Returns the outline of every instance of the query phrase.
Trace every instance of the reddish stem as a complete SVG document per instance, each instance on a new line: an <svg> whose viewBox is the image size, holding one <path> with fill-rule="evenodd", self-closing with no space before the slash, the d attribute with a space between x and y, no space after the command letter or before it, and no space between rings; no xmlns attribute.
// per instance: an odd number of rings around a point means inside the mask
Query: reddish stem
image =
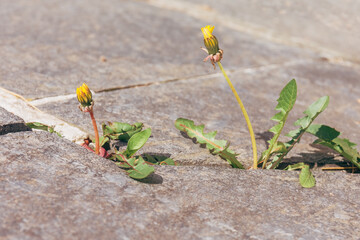
<svg viewBox="0 0 360 240"><path fill-rule="evenodd" d="M95 145L96 145L95 149L95 153L98 155L99 155L99 151L100 147L99 142L99 135L97 126L95 118L93 112L93 110L91 110L89 111L92 122L94 128L95 136Z"/></svg>

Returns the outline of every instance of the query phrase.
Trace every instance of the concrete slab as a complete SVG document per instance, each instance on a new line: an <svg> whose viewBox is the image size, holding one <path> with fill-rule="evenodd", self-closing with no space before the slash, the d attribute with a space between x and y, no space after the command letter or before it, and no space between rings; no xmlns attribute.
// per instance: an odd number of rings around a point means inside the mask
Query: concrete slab
<svg viewBox="0 0 360 240"><path fill-rule="evenodd" d="M249 1L245 0L237 1L227 0L219 2L215 0L185 0L187 1L177 0L170 1L164 0L149 0L149 4L167 9L176 10L202 20L212 21L212 24L223 24L237 30L265 39L287 45L300 46L306 49L312 49L326 55L331 55L336 58L343 58L360 63L360 48L358 42L360 36L360 32L357 27L360 23L360 19L358 15L360 4L357 0L347 0L342 2L329 0L313 1L299 1L279 0L266 2L259 0L255 0Z"/></svg>
<svg viewBox="0 0 360 240"><path fill-rule="evenodd" d="M220 76L218 77L200 78L138 88L134 88L98 94L94 95L95 103L95 115L99 123L108 121L133 122L143 122L152 128L153 136L145 146L144 151L165 154L169 154L182 164L198 165L217 164L228 165L216 157L210 158L207 150L201 148L182 136L174 126L174 121L179 117L190 118L197 124L205 123L207 132L217 130L219 138L229 140L233 149L240 154L239 158L246 166L251 166L252 156L251 146L245 122L238 106L225 80ZM302 62L270 68L259 68L232 72L230 76L246 107L252 122L255 133L257 135L259 152L265 149L266 141L271 136L267 131L275 124L270 119L275 113L276 100L282 88L293 78L297 78L298 88L298 99L285 127L284 134L293 129L292 123L303 116L303 112L309 105L320 97L326 95L330 95L330 103L328 109L317 118L316 123L323 123L334 127L343 133L343 137L349 138L354 142L360 144L360 134L355 129L360 130L360 106L359 102L360 89L356 87L360 74L359 69L319 61L317 62ZM66 101L39 105L40 109L62 118L85 129L91 133L92 127L88 114L84 115L77 109L78 101L74 98ZM333 154L326 149L316 148L309 145L315 139L311 136L305 134L302 142L292 150L297 161L304 161L315 162L325 158L334 158Z"/></svg>
<svg viewBox="0 0 360 240"><path fill-rule="evenodd" d="M0 87L0 108L3 107L7 111L23 119L22 121L29 122L39 122L48 126L53 127L55 131L59 133L65 138L71 141L79 143L83 143L83 139L88 137L88 134L81 129L66 122L49 114L43 112L39 110L39 109L32 105L21 96L15 93L9 91ZM19 126L26 127L23 122ZM23 128L19 128L20 131L24 130ZM16 116L11 116L14 118Z"/></svg>
<svg viewBox="0 0 360 240"><path fill-rule="evenodd" d="M11 132L15 132L24 131L30 130L25 124L24 120L11 113L0 107L0 135L6 134Z"/></svg>
<svg viewBox="0 0 360 240"><path fill-rule="evenodd" d="M359 207L360 179L357 175L338 173L316 173L317 185L314 189L302 189L297 182L297 173L281 171L249 171L209 167L160 167L156 169L156 174L142 183L127 178L123 172L108 160L100 158L69 141L61 139L54 134L29 132L20 132L0 136L2 147L0 151L0 220L0 236L6 239L235 239L243 238L260 239L356 239L360 236L354 229L360 224L358 212Z"/></svg>
<svg viewBox="0 0 360 240"><path fill-rule="evenodd" d="M34 1L30 3L26 0L16 1L5 0L0 2L0 28L2 32L0 36L0 77L1 86L31 99L75 93L75 88L85 82L93 86L94 91L172 79L180 79L212 73L211 65L202 63L205 53L199 49L204 44L200 28L211 23L196 19L182 13L156 8L140 1L113 0L95 1L82 0L75 3L71 1ZM312 52L265 41L221 26L217 26L217 35L225 52L224 62L230 67L238 68L279 63L301 58L318 58Z"/></svg>

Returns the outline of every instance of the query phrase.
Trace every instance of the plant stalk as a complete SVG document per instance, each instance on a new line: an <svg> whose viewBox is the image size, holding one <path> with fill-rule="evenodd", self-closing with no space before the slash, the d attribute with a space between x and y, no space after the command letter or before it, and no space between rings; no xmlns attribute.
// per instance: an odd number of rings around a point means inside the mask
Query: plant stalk
<svg viewBox="0 0 360 240"><path fill-rule="evenodd" d="M256 142L254 134L250 120L245 108L240 98L233 85L231 81L227 75L221 63L219 62L217 62L220 68L236 99L241 109L247 124L251 139L252 146L253 152L253 168L256 169L257 169L257 161L258 161L257 157L257 153Z"/></svg>
<svg viewBox="0 0 360 240"><path fill-rule="evenodd" d="M324 167L320 169L324 171L331 170L355 170L358 168L356 167Z"/></svg>
<svg viewBox="0 0 360 240"><path fill-rule="evenodd" d="M99 155L99 151L100 147L99 142L99 135L97 126L95 118L93 112L92 108L90 111L89 111L92 122L94 128L95 136L95 152L98 156Z"/></svg>

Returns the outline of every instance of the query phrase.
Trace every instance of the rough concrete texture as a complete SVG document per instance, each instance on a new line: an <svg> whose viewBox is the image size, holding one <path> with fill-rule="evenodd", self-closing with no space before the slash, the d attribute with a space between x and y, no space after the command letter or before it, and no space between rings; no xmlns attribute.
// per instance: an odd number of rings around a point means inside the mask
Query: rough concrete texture
<svg viewBox="0 0 360 240"><path fill-rule="evenodd" d="M332 56L340 60L343 58L358 62L360 61L359 55L360 51L358 44L358 40L360 37L360 32L357 27L360 23L360 19L357 16L360 6L359 2L355 0L337 1L328 0L314 1L300 1L278 0L265 2L260 0L251 0L253 1L242 0L238 1L226 0L220 2L215 0L174 0L170 1L166 0L147 0L151 5L188 14L193 17L217 25L221 25L257 36L262 39L266 39L286 45L293 46L299 46L307 49L311 49L326 56Z"/></svg>
<svg viewBox="0 0 360 240"><path fill-rule="evenodd" d="M206 74L212 71L210 66L200 63L206 56L200 48L203 42L200 28L208 23L187 16L181 13L160 9L140 2L107 0L103 1L54 1L46 2L10 1L6 0L0 2L0 29L3 29L0 38L0 68L1 82L10 90L21 94L27 98L36 98L74 93L74 89L85 81L96 90L139 84ZM268 42L224 28L219 27L218 34L224 36L220 46L227 52L225 61L235 67L245 67L286 62L290 59L315 57L311 52ZM14 78L26 84L18 84Z"/></svg>
<svg viewBox="0 0 360 240"><path fill-rule="evenodd" d="M77 139L93 131L89 116L80 112L74 95L76 87L85 82L95 91L95 115L99 124L108 121L135 122L139 121L152 128L152 136L140 152L167 155L178 161L179 167L157 167L155 174L142 181L131 180L109 160L100 158L71 142L49 133L25 131L0 135L0 239L359 239L360 179L358 174L320 172L316 166L328 164L342 165L345 160L326 148L312 145L313 137L305 135L288 156L287 162L308 162L313 168L317 182L313 189L304 189L299 186L297 172L273 171L243 171L230 168L226 162L183 136L174 126L175 118L184 117L206 125L206 131L218 130L218 138L231 141L231 148L241 155L237 158L248 168L252 163L251 146L245 122L229 88L219 70L202 61L206 54L199 49L203 44L200 27L210 24L215 25L215 33L224 52L223 64L238 91L251 118L257 139L259 153L264 149L270 136L267 130L275 124L268 119L275 114L276 99L287 82L295 78L298 84L298 99L283 132L293 129L291 125L313 101L324 95L330 95L330 107L315 121L333 126L355 143L360 144L360 74L357 24L359 11L354 1L338 2L326 0L294 2L281 0L268 2L258 1L148 0L144 1L108 0L99 1L21 0L17 1L3 0L0 4L0 106L9 112L0 109L0 127L19 122L9 111L28 121L39 112L31 104L44 111L40 114L45 124L54 121L77 129L82 128L87 132L70 131ZM29 103L22 98L38 100Z"/></svg>
<svg viewBox="0 0 360 240"><path fill-rule="evenodd" d="M27 101L21 96L17 94L0 87L0 107L2 107L6 110L20 117L27 122L39 122L48 126L53 127L55 131L59 133L67 139L80 144L83 143L83 139L88 137L89 134L75 126L63 121L62 120L42 111L35 107ZM23 125L25 124L20 124L20 128ZM24 130L23 128L19 130Z"/></svg>
<svg viewBox="0 0 360 240"><path fill-rule="evenodd" d="M0 236L5 239L237 239L241 238L254 239L356 239L360 237L358 231L354 231L359 225L358 210L360 206L358 195L360 188L360 179L349 174L337 173L317 173L317 186L312 189L304 189L299 186L296 172L270 171L252 171L194 166L184 167L158 167L154 175L142 182L132 180L125 176L124 172L109 161L98 157L66 140L60 140L55 134L27 132L9 134L1 136L5 143L0 153L0 185L1 189L0 214Z"/></svg>
<svg viewBox="0 0 360 240"><path fill-rule="evenodd" d="M6 133L23 131L30 130L25 124L24 120L0 107L0 135L6 134Z"/></svg>

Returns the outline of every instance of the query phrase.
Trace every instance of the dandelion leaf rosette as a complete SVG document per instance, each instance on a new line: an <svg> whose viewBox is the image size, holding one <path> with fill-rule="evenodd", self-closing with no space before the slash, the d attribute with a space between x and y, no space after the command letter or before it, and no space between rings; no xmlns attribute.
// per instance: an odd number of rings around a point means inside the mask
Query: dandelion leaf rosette
<svg viewBox="0 0 360 240"><path fill-rule="evenodd" d="M204 125L195 125L193 121L186 119L182 118L178 118L175 122L175 127L179 130L186 133L190 138L195 138L197 142L201 144L205 144L212 154L216 154L226 160L234 167L243 169L242 165L236 158L237 154L228 148L229 147L227 141L223 140L216 140L215 137L217 133L216 131L211 132L207 133L204 132Z"/></svg>

